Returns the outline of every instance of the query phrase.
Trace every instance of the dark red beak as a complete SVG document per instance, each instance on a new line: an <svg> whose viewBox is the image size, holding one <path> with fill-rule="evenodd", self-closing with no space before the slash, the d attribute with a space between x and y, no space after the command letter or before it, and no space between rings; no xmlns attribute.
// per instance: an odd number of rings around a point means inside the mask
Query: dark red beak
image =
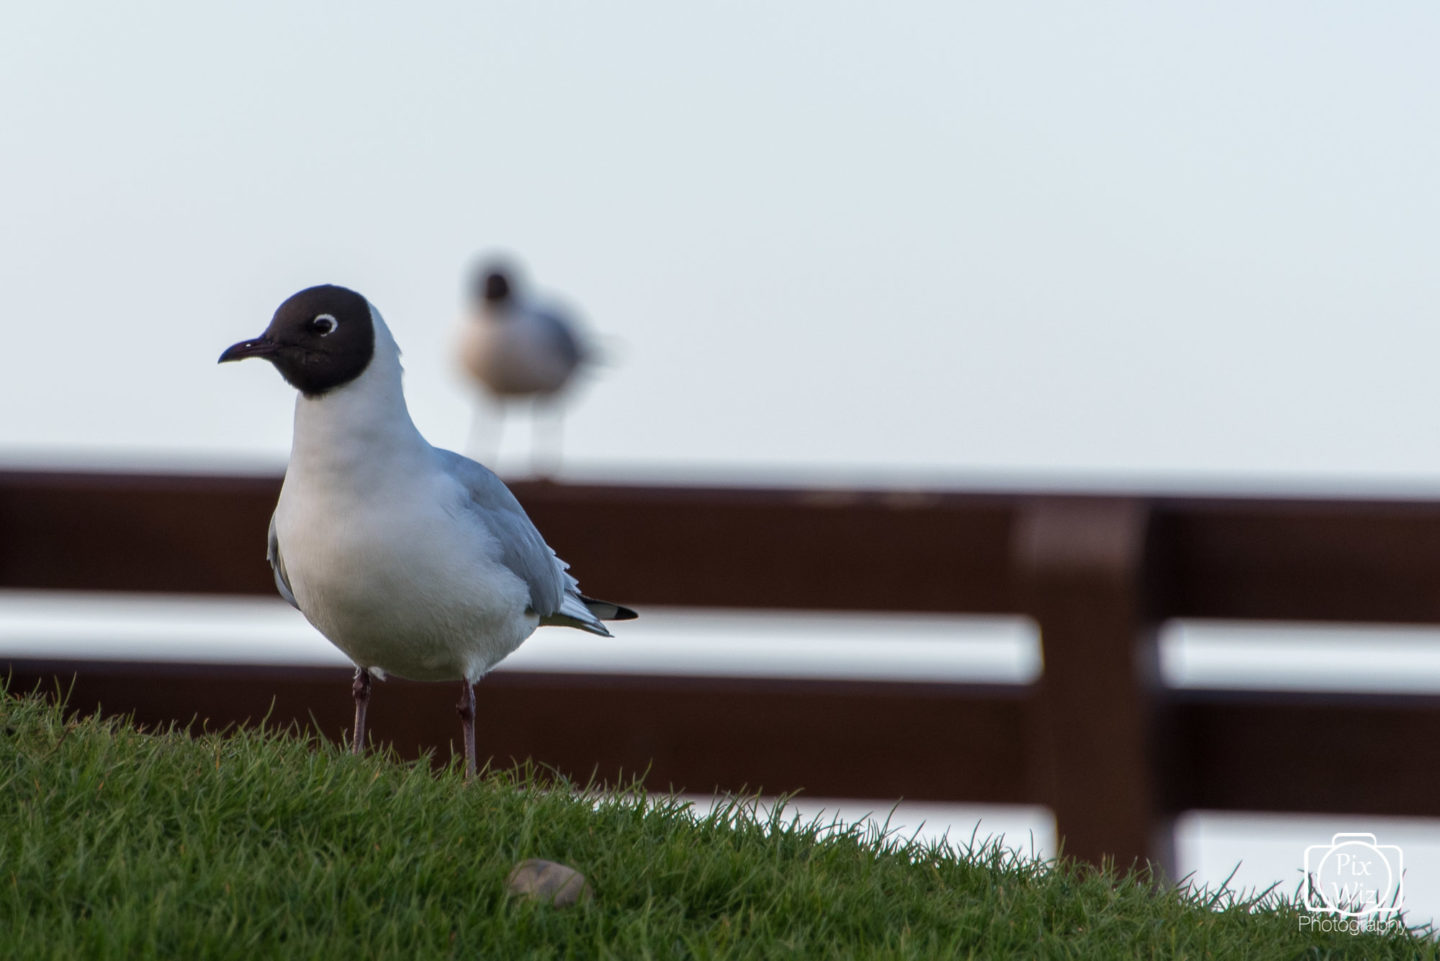
<svg viewBox="0 0 1440 961"><path fill-rule="evenodd" d="M242 360L251 357L267 357L273 355L277 350L279 345L263 336L256 339L239 342L226 349L219 357L219 363Z"/></svg>

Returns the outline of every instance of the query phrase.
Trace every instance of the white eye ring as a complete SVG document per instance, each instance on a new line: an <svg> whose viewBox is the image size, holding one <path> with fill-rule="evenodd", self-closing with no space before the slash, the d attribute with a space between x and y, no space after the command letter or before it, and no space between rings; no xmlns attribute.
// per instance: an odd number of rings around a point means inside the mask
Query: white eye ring
<svg viewBox="0 0 1440 961"><path fill-rule="evenodd" d="M323 337L333 332L338 326L338 322L334 316L327 313L322 313L313 318L310 325L311 329Z"/></svg>

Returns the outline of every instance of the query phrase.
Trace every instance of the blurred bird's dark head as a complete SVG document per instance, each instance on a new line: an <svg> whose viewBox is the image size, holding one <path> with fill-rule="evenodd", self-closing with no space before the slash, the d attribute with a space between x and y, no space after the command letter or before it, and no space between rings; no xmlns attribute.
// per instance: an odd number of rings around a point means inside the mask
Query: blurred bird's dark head
<svg viewBox="0 0 1440 961"><path fill-rule="evenodd" d="M503 306L512 300L514 293L512 281L513 271L507 264L491 262L479 266L472 275L470 295L474 304L494 307Z"/></svg>

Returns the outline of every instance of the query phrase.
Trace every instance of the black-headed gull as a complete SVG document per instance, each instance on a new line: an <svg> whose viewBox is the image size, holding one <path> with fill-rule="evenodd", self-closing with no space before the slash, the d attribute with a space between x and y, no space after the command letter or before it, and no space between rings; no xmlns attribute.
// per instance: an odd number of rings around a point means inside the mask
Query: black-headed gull
<svg viewBox="0 0 1440 961"><path fill-rule="evenodd" d="M573 319L557 307L536 301L523 290L516 270L497 261L481 264L471 276L466 310L455 343L460 367L469 380L500 409L500 417L512 401L534 400L531 460L536 473L552 472L559 460L560 398L593 356L580 336ZM541 427L548 421L551 434L550 468L542 467ZM476 453L477 435L483 416L477 408L470 438L471 454Z"/></svg>
<svg viewBox="0 0 1440 961"><path fill-rule="evenodd" d="M400 351L379 312L361 294L328 284L303 290L282 303L262 336L229 347L220 362L259 357L270 361L297 391L291 456L269 532L269 558L280 594L356 664L353 751L361 752L372 676L394 675L422 681L461 680L460 713L468 774L475 772L474 684L541 625L561 625L610 636L602 621L635 618L630 609L585 596L504 483L482 464L430 445L413 424L403 396Z"/></svg>

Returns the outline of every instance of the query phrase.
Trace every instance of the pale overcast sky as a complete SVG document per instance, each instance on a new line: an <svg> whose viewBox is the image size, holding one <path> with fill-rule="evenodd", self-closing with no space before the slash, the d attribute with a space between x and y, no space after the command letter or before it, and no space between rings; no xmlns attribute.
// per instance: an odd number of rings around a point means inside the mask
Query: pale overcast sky
<svg viewBox="0 0 1440 961"><path fill-rule="evenodd" d="M449 356L463 268L478 251L511 249L541 286L581 309L612 360L582 392L567 431L568 467L575 476L785 472L821 477L921 478L960 485L1097 476L1259 486L1368 484L1440 492L1437 425L1440 281L1440 8L1428 3L1326 4L1307 2L1188 4L489 3L9 4L0 41L0 294L6 314L0 455L9 462L284 463L292 394L265 365L215 366L224 346L259 332L284 296L319 281L355 286L380 306L405 351L412 411L432 442L462 446L471 411Z"/></svg>

